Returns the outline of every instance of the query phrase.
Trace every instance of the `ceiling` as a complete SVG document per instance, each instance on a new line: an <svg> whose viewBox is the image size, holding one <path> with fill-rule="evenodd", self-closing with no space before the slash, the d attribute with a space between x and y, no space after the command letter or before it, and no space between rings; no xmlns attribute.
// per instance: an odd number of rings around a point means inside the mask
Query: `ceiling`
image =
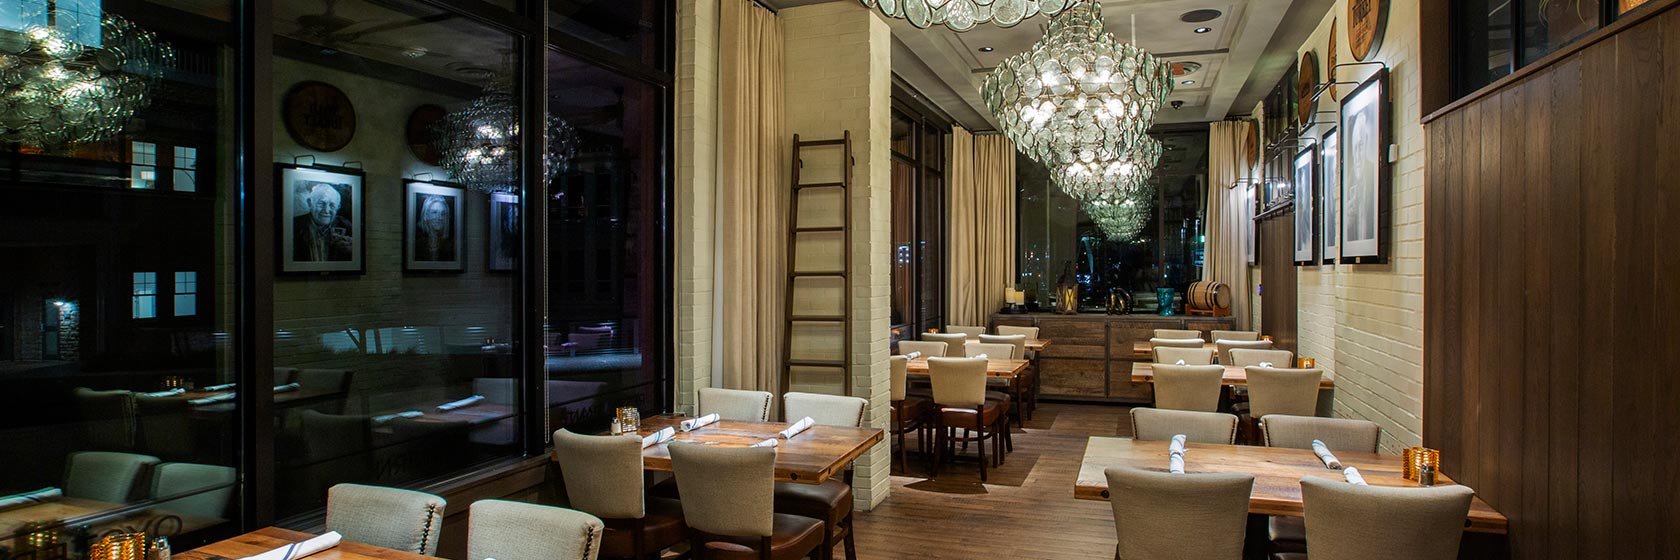
<svg viewBox="0 0 1680 560"><path fill-rule="evenodd" d="M1110 0L1102 3L1107 30L1122 41L1132 41L1135 20L1135 40L1140 46L1173 63L1199 63L1200 68L1179 77L1169 101L1183 101L1180 109L1163 109L1157 120L1162 124L1223 120L1228 114L1246 114L1286 71L1298 47L1320 22L1335 0ZM962 34L940 27L919 30L904 20L888 19L894 38L892 57L894 74L964 126L977 131L996 130L996 121L985 108L978 91L985 75L1006 58L1030 48L1042 35L1043 16L1037 16L1009 29L985 24ZM1210 21L1182 22L1181 15L1194 10L1216 10L1221 14ZM765 0L778 8L834 1L858 2L854 0ZM1197 27L1212 28L1206 33L1194 33Z"/></svg>

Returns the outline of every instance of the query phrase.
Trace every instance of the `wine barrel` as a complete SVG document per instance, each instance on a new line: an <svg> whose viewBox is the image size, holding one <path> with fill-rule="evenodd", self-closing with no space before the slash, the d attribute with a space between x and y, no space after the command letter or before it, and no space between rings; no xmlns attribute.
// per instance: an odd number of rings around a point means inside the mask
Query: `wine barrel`
<svg viewBox="0 0 1680 560"><path fill-rule="evenodd" d="M1188 290L1188 302L1191 307L1204 310L1227 309L1231 304L1231 295L1229 287L1223 283L1212 281L1199 281L1191 284Z"/></svg>

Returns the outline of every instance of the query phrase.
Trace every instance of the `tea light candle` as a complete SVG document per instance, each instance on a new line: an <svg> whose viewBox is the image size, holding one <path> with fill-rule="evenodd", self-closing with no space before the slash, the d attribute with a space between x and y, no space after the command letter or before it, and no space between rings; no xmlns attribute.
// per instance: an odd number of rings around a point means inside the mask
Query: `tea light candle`
<svg viewBox="0 0 1680 560"><path fill-rule="evenodd" d="M1300 357L1298 360L1298 367L1304 369L1308 369L1316 367L1316 362L1314 358L1308 357Z"/></svg>

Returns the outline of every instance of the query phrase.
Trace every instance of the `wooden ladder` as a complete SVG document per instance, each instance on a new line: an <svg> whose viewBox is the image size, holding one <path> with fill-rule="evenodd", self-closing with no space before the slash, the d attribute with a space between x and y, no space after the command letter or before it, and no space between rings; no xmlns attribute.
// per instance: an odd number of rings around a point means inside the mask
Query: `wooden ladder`
<svg viewBox="0 0 1680 560"><path fill-rule="evenodd" d="M806 141L794 134L792 152L792 189L788 219L787 270L786 296L781 389L788 392L794 368L824 368L838 370L843 380L844 394L852 394L850 367L852 328L850 316L852 297L850 273L852 269L851 232L852 219L850 193L855 161L849 131L845 131L840 139ZM807 325L838 324L841 329L841 355L839 360L829 359L794 358L793 339L797 324ZM796 269L801 234L841 234L842 269L813 271ZM841 279L841 305L839 314L796 314L794 304L801 279L835 279ZM802 195L812 189L839 189L842 209L840 226L800 227L799 211ZM841 151L840 182L802 183L803 150L807 148L837 148Z"/></svg>

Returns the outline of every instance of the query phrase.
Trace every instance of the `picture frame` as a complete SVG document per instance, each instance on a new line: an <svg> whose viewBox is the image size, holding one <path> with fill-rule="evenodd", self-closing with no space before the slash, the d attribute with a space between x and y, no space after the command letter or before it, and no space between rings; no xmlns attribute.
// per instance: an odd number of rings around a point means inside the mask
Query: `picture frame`
<svg viewBox="0 0 1680 560"><path fill-rule="evenodd" d="M503 272L516 270L520 256L519 250L521 241L520 196L513 193L491 193L490 197L488 225L487 270Z"/></svg>
<svg viewBox="0 0 1680 560"><path fill-rule="evenodd" d="M1291 183L1293 190L1292 202L1294 211L1294 260L1297 265L1312 265L1317 264L1318 253L1317 248L1318 233L1316 216L1318 207L1315 195L1318 175L1316 146L1309 146L1297 152L1292 162L1292 172Z"/></svg>
<svg viewBox="0 0 1680 560"><path fill-rule="evenodd" d="M279 260L277 274L366 274L366 222L365 173L358 169L316 165L310 166L275 163L275 189L278 199L276 203L278 233L276 254Z"/></svg>
<svg viewBox="0 0 1680 560"><path fill-rule="evenodd" d="M1339 243L1339 262L1355 264L1379 264L1387 261L1391 235L1392 189L1392 166L1388 156L1392 144L1391 103L1388 92L1388 70L1382 67L1343 98L1338 129L1343 134L1339 154L1341 161L1341 237Z"/></svg>
<svg viewBox="0 0 1680 560"><path fill-rule="evenodd" d="M402 247L404 272L465 272L467 238L465 230L466 207L466 190L459 186L438 182L410 180L405 182L402 213L403 235Z"/></svg>
<svg viewBox="0 0 1680 560"><path fill-rule="evenodd" d="M1258 198L1260 189L1259 185L1251 182L1243 186L1246 191L1247 202L1244 206L1243 226L1244 236L1244 242L1247 264L1252 265L1258 265L1258 242L1256 220L1260 203Z"/></svg>
<svg viewBox="0 0 1680 560"><path fill-rule="evenodd" d="M1320 212L1319 219L1322 238L1322 264L1335 264L1340 256L1339 252L1340 226L1339 219L1341 212L1340 202L1341 194L1339 147L1339 136L1337 127L1331 127L1322 134L1319 141L1320 181Z"/></svg>

